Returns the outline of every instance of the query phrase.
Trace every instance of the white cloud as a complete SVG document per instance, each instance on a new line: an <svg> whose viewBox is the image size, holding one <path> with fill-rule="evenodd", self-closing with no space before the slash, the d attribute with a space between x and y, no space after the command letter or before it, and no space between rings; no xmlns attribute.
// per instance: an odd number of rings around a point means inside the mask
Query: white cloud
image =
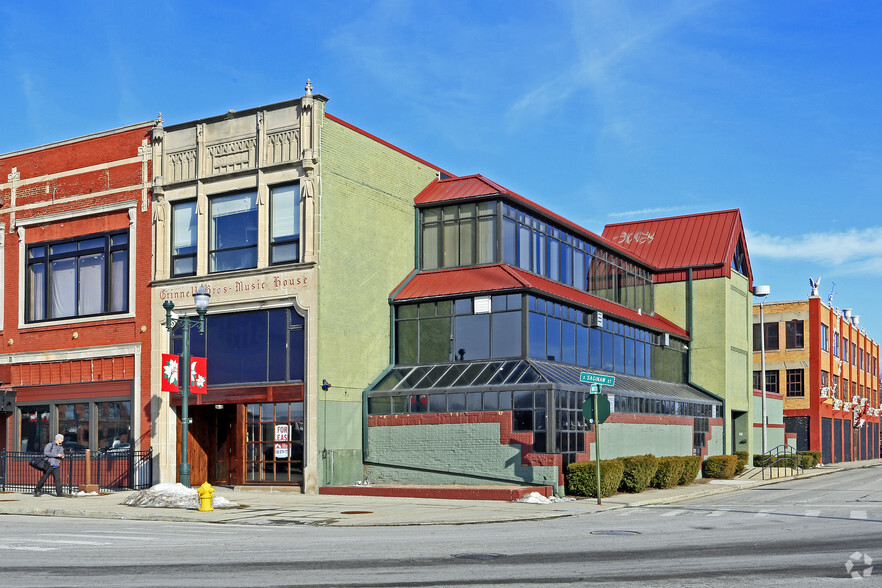
<svg viewBox="0 0 882 588"><path fill-rule="evenodd" d="M765 258L772 260L808 261L836 268L843 273L865 272L875 274L882 274L882 227L872 227L863 229L852 229L841 232L811 232L795 237L757 233L745 230L750 255L752 259Z"/></svg>
<svg viewBox="0 0 882 588"><path fill-rule="evenodd" d="M607 217L616 218L628 217L639 218L651 215L655 216L660 215L669 215L674 212L677 212L693 208L692 206L677 206L673 207L665 207L647 208L636 210L608 213Z"/></svg>

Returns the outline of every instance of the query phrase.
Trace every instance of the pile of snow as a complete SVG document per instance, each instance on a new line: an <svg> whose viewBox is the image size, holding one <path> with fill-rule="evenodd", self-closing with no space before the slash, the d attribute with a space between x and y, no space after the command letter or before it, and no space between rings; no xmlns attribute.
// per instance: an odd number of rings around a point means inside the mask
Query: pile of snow
<svg viewBox="0 0 882 588"><path fill-rule="evenodd" d="M537 504L546 504L563 502L568 501L574 501L575 499L571 497L558 498L553 496L549 497L546 497L537 492L531 492L531 493L522 498L516 500L515 502Z"/></svg>
<svg viewBox="0 0 882 588"><path fill-rule="evenodd" d="M186 487L179 483L162 483L130 495L123 500L122 504L138 507L196 509L200 506L196 489ZM234 508L240 505L215 494L212 498L212 507L217 508Z"/></svg>

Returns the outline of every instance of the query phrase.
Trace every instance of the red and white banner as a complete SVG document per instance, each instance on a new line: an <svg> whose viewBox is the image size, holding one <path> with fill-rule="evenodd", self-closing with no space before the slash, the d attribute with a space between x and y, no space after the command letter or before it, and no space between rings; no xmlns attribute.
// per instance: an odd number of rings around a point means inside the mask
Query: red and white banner
<svg viewBox="0 0 882 588"><path fill-rule="evenodd" d="M180 392L180 376L179 372L180 358L178 355L170 354L162 354L162 377L161 390L169 392ZM207 383L207 363L206 358L198 357L191 357L189 374L190 380L190 392L196 394L205 394Z"/></svg>

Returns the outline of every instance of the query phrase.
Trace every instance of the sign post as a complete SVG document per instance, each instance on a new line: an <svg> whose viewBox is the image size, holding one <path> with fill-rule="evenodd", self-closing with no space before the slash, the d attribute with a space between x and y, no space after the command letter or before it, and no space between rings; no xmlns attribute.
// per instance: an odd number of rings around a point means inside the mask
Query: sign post
<svg viewBox="0 0 882 588"><path fill-rule="evenodd" d="M593 407L586 401L583 405L583 413L588 421L593 419L595 427L595 452L597 504L602 505L601 477L600 468L600 445L599 424L608 418L610 411L608 399L604 396L605 407L605 414L601 415L598 404L603 385L613 386L615 381L614 376L608 376L600 374L593 374L585 372L580 372L580 382L589 383ZM589 417L589 410L592 414Z"/></svg>

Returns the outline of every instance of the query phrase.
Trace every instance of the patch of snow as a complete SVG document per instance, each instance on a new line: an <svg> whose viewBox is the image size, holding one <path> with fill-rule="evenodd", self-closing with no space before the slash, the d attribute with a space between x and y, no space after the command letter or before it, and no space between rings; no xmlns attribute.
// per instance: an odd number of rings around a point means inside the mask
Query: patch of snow
<svg viewBox="0 0 882 588"><path fill-rule="evenodd" d="M89 492L79 491L75 493L75 496L99 496L99 492Z"/></svg>
<svg viewBox="0 0 882 588"><path fill-rule="evenodd" d="M546 497L537 492L533 492L519 499L514 502L536 504L549 504L569 501L573 501L576 499L572 497L559 498L554 496Z"/></svg>
<svg viewBox="0 0 882 588"><path fill-rule="evenodd" d="M145 490L134 493L123 499L122 504L137 507L197 509L199 505L198 492L193 488L188 488L179 483L162 483ZM212 504L213 508L234 508L240 505L217 495L212 495Z"/></svg>

